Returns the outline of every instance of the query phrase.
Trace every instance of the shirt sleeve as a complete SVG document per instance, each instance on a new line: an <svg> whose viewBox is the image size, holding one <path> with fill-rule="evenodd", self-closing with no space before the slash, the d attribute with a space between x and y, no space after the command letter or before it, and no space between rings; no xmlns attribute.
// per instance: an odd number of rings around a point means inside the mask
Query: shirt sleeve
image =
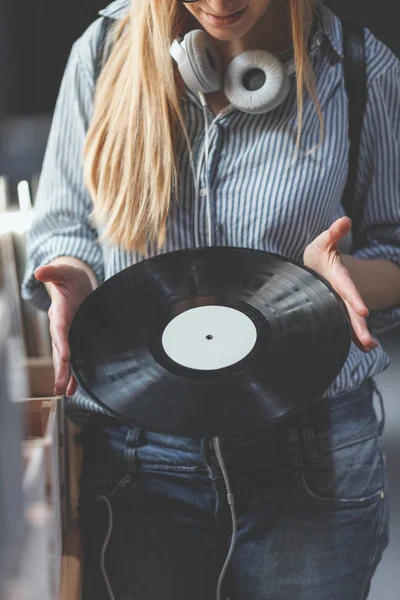
<svg viewBox="0 0 400 600"><path fill-rule="evenodd" d="M360 146L360 160L355 202L364 202L360 223L354 223L354 232L357 250L352 253L355 257L366 259L380 258L389 260L400 266L400 68L398 60L392 67L377 75L369 85ZM371 312L368 321L370 329L377 333L387 330L400 324L400 305L390 309Z"/></svg>
<svg viewBox="0 0 400 600"><path fill-rule="evenodd" d="M94 81L93 74L93 63L89 59L94 50L83 37L74 44L69 57L56 104L34 206L32 223L26 238L27 262L22 287L22 297L31 301L36 307L47 310L51 302L43 284L36 280L33 273L37 267L47 264L55 258L64 255L78 258L89 265L94 272L99 283L103 282L103 254L98 239L98 233L90 221L92 201L83 180L83 145L93 109Z"/></svg>

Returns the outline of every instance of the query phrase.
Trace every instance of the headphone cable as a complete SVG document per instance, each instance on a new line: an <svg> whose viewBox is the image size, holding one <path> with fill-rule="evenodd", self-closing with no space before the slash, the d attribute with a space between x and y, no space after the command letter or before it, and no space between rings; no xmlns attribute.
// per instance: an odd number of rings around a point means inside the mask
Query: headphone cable
<svg viewBox="0 0 400 600"><path fill-rule="evenodd" d="M234 501L234 496L232 493L229 478L220 447L220 441L218 437L214 437L213 442L217 460L222 473L225 484L227 495L227 501L231 511L232 527L231 544L219 577L217 587L216 596L216 600L221 600L221 590L224 577L227 569L232 557L236 543L237 533L237 525Z"/></svg>
<svg viewBox="0 0 400 600"><path fill-rule="evenodd" d="M220 447L220 441L218 437L212 439L218 464L222 473L226 489L228 504L231 512L232 526L231 544L223 566L218 579L216 594L216 600L221 600L221 590L224 577L233 554L236 542L237 530L237 526L233 495L231 489L229 478ZM210 195L209 174L209 128L207 110L208 105L204 94L199 92L200 99L203 107L204 120L205 124L205 142L199 160L195 188L197 193L199 186L199 182L203 155L205 154L206 170L206 192L207 230L208 246L212 247L213 243L212 236L211 203ZM212 126L214 122L220 115L216 116L211 125ZM197 205L197 196L196 198L196 207Z"/></svg>

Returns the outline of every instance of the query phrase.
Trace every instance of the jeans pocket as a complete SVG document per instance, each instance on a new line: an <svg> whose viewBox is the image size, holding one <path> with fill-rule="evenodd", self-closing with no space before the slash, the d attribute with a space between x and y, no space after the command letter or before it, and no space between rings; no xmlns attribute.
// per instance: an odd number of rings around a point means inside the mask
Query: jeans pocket
<svg viewBox="0 0 400 600"><path fill-rule="evenodd" d="M386 472L381 437L377 436L372 438L339 448L323 456L304 469L298 478L298 483L302 492L310 499L321 506L337 508L363 507L384 499L386 487Z"/></svg>

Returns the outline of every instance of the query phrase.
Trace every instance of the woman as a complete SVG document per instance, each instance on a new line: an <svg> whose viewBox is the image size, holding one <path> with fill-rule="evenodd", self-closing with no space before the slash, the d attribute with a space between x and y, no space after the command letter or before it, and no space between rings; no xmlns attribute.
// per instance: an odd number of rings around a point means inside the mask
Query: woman
<svg viewBox="0 0 400 600"><path fill-rule="evenodd" d="M132 428L107 415L106 411L85 395L70 376L67 334L76 309L100 282L147 255L211 243L255 248L275 252L299 261L323 275L344 299L351 317L354 342L344 368L318 404L254 436L229 436L221 442L236 503L238 531L235 550L224 580L222 597L232 599L360 600L367 597L371 578L387 543L387 494L381 439L383 420L374 415L372 377L386 368L390 361L367 327L389 328L400 320L399 63L388 49L366 31L368 95L362 134L355 202L364 204L361 220L353 224L354 252L342 254L338 245L350 233L351 223L341 206L348 162L347 103L343 77L343 47L340 21L326 8L312 0L200 0L186 4L173 0L120 0L111 4L73 46L60 92L42 174L28 246L30 259L22 293L43 308L49 308L57 393L67 392L71 417L83 424L84 464L81 486L80 513L86 548L85 598L204 600L215 597L217 582L230 543L231 523L224 482L214 446L206 439L190 439ZM225 74L232 59L248 49L267 50L289 67L294 56L294 74L288 77L287 95L267 113L250 113L229 104L226 87L198 95L190 89L170 53L171 44L197 28L209 33ZM202 161L204 132L203 103L210 126L209 161ZM105 65L97 77L105 31L109 31ZM195 187L191 166L199 168L199 194ZM211 189L212 208L207 215L206 198Z"/></svg>

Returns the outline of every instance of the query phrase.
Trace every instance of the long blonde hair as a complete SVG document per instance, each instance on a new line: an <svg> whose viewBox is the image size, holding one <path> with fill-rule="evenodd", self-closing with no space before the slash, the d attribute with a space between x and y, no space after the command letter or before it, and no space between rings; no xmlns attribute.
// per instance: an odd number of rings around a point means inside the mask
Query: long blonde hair
<svg viewBox="0 0 400 600"><path fill-rule="evenodd" d="M149 244L154 244L161 248L165 240L167 222L172 198L177 195L178 181L176 147L182 135L191 150L180 107L181 81L169 52L170 44L182 31L187 10L174 0L134 0L129 15L115 24L112 51L98 79L94 102L94 111L84 147L84 178L94 204L93 214L94 222L101 225L104 239L128 251L137 249L145 253ZM313 72L307 55L304 28L305 11L307 7L314 13L317 0L289 0L291 25L296 67L298 119L297 146L300 140L305 89L314 101L322 128L322 117L316 94Z"/></svg>

